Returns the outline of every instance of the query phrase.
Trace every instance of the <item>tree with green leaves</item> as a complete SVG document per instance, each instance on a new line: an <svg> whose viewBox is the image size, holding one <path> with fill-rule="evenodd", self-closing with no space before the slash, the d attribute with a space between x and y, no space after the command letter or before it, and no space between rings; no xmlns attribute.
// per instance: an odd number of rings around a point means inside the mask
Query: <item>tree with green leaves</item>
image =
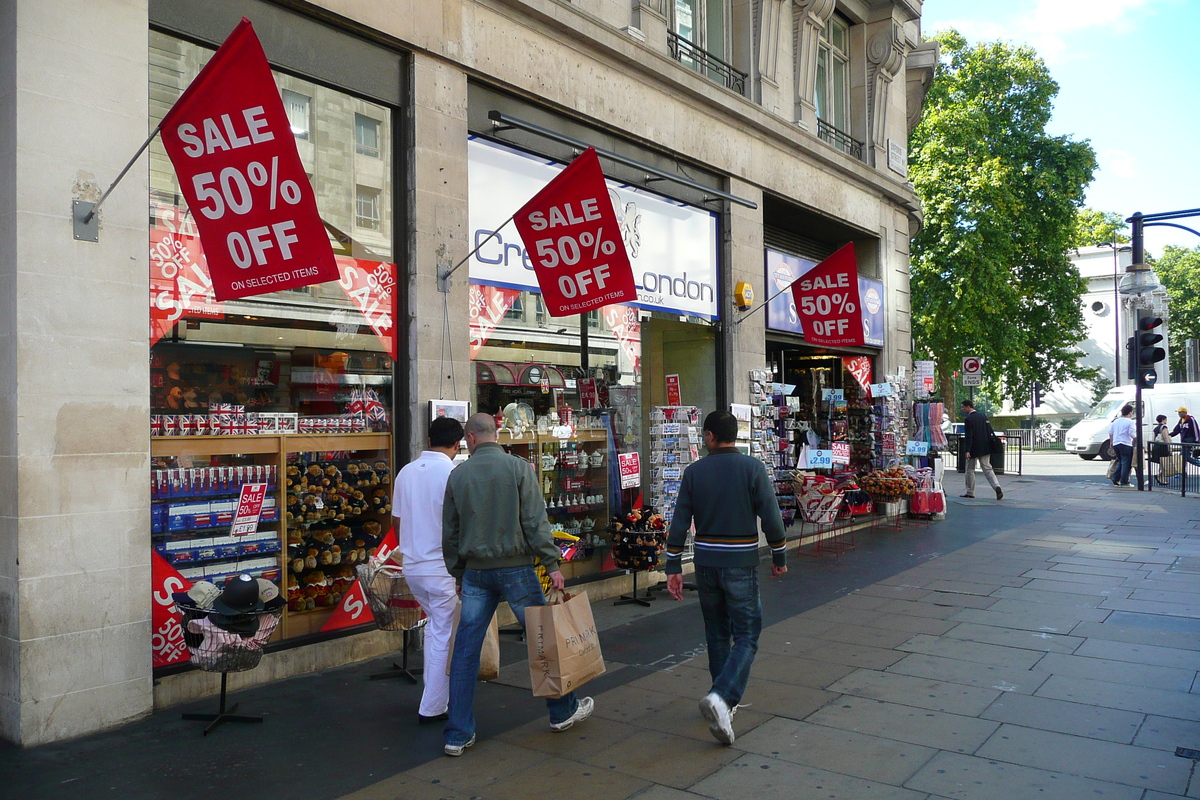
<svg viewBox="0 0 1200 800"><path fill-rule="evenodd" d="M1034 381L1049 389L1071 378L1087 379L1093 371L1080 367L1078 343L1087 335L1079 299L1087 286L1067 258L1084 192L1096 168L1095 153L1088 143L1046 133L1058 87L1033 49L997 42L971 45L955 30L937 35L943 52L920 121L910 138L909 173L924 208L924 227L912 243L911 274L913 329L918 351L936 360L943 397L953 397L953 375L965 355L985 358L986 390L995 397L1006 397L1018 405L1028 401Z"/></svg>
<svg viewBox="0 0 1200 800"><path fill-rule="evenodd" d="M1185 372L1186 340L1200 337L1200 247L1189 249L1173 246L1166 246L1161 256L1152 263L1169 297L1169 315L1167 325L1170 354L1170 366L1173 371Z"/></svg>
<svg viewBox="0 0 1200 800"><path fill-rule="evenodd" d="M1072 232L1070 246L1077 248L1116 243L1128 243L1130 239L1128 234L1123 232L1129 227L1120 213L1100 211L1087 208L1082 208L1077 211Z"/></svg>

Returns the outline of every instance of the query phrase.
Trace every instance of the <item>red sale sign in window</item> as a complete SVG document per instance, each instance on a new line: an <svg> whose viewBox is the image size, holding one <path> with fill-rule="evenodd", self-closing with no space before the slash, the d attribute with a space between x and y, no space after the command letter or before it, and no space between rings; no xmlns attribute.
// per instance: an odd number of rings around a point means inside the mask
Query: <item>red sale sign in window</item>
<svg viewBox="0 0 1200 800"><path fill-rule="evenodd" d="M804 332L805 341L810 344L835 347L858 346L864 344L864 336L856 259L852 242L847 244L791 284L794 300Z"/></svg>
<svg viewBox="0 0 1200 800"><path fill-rule="evenodd" d="M242 486L236 513L231 530L231 535L238 536L254 533L257 529L267 488L267 483L253 483Z"/></svg>
<svg viewBox="0 0 1200 800"><path fill-rule="evenodd" d="M185 642L180 613L172 595L177 592L187 591L193 585L156 551L151 550L152 570L152 666L156 667L188 661L189 655Z"/></svg>
<svg viewBox="0 0 1200 800"><path fill-rule="evenodd" d="M333 251L316 206L315 196L300 158L280 94L263 51L248 19L243 19L162 119L162 141L179 178L180 188L192 212L204 250L216 300L222 301L335 280L339 277Z"/></svg>
<svg viewBox="0 0 1200 800"><path fill-rule="evenodd" d="M637 452L617 454L620 476L620 484L622 489L637 488L640 484L640 458Z"/></svg>
<svg viewBox="0 0 1200 800"><path fill-rule="evenodd" d="M665 376L666 384L667 406L682 406L680 382L680 378L678 374L669 374Z"/></svg>
<svg viewBox="0 0 1200 800"><path fill-rule="evenodd" d="M515 223L533 261L535 274L549 314L556 317L582 313L616 303L637 301L637 292L630 262L595 149L589 147L515 214Z"/></svg>

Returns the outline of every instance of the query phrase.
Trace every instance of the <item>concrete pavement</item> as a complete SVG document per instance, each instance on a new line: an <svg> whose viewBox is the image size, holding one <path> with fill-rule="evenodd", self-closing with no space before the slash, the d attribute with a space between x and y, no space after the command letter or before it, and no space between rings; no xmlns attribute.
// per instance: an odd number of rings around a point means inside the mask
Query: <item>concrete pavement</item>
<svg viewBox="0 0 1200 800"><path fill-rule="evenodd" d="M1003 800L1034 797L1148 800L1200 796L1192 759L1175 756L1175 747L1200 749L1200 693L1195 692L1200 653L1200 501L1163 494L1147 495L1106 485L1101 474L1065 483L1004 476L1005 500L958 500L962 476L950 475L951 520L980 506L1041 510L1037 517L948 554L932 554L920 564L765 628L743 709L735 717L736 743L727 749L714 743L695 706L708 687L705 655L698 650L659 669L613 664L620 671L635 671L632 681L596 694L596 717L564 734L552 734L540 718L482 740L462 758L433 760L346 796L347 800L445 800L586 797L590 800L775 797ZM792 581L841 567L793 558ZM899 533L860 533L858 538L893 536L918 542L936 529L906 527Z"/></svg>
<svg viewBox="0 0 1200 800"><path fill-rule="evenodd" d="M789 576L762 582L766 626L732 749L715 744L695 705L709 687L700 614L692 595L683 604L660 598L648 608L594 604L610 671L587 687L597 698L596 717L564 734L550 734L540 702L530 698L522 644L503 636L501 680L479 686L476 707L481 741L459 760L441 757L438 727L415 724L419 688L399 681L367 681L388 662L357 664L236 693L242 712L266 714L264 726L224 726L205 738L179 712L212 710L214 699L158 711L147 719L100 735L27 751L0 745L0 785L26 800L86 795L89 800L231 796L378 799L628 798L659 800L767 798L1139 798L1200 797L1193 761L1173 755L1177 746L1200 749L1200 693L1193 691L1200 656L1200 499L1118 489L1103 481L1103 465L1038 454L1024 477L1002 476L1006 500L960 500L961 476L949 475L950 513L946 522L858 533L858 549L832 561L791 556Z"/></svg>

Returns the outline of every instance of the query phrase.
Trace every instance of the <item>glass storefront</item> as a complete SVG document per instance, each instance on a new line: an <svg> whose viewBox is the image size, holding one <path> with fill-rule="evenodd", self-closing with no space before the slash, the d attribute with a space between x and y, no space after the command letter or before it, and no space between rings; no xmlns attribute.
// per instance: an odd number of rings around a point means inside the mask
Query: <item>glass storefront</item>
<svg viewBox="0 0 1200 800"><path fill-rule="evenodd" d="M546 313L531 266L516 230L505 227L469 261L471 285L471 357L475 366L474 410L495 414L501 426L500 439L509 451L529 459L540 474L552 524L564 546L564 576L578 580L616 569L603 531L610 517L644 501L639 488L621 490L617 456L638 452L642 487L649 484L648 437L652 408L668 404L666 375L679 376L680 404L715 410L718 398L717 329L717 218L713 213L610 180L610 192L639 290L639 303L606 307L588 314L553 319ZM564 165L474 137L469 143L469 216L474 246L562 169Z"/></svg>
<svg viewBox="0 0 1200 800"><path fill-rule="evenodd" d="M354 579L354 565L366 559L391 527L393 379L397 347L395 321L398 283L394 241L394 109L292 75L275 72L292 130L338 260L339 281L219 303L213 295L194 221L181 196L171 164L157 138L150 148L151 293L150 298L152 469L152 538L155 551L189 580L219 582L242 571L275 583L289 604L274 640L319 633ZM150 125L156 125L214 51L157 31L150 31ZM268 483L266 507L256 534L235 538L229 535L231 510L244 483Z"/></svg>

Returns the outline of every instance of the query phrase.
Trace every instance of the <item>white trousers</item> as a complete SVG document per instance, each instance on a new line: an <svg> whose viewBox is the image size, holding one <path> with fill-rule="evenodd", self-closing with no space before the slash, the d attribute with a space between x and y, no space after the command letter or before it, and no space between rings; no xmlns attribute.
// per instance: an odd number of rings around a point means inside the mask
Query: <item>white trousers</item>
<svg viewBox="0 0 1200 800"><path fill-rule="evenodd" d="M965 487L967 495L974 495L976 485L975 476L975 470L976 464L978 464L990 486L994 489L998 487L998 482L990 461L990 455L978 458L970 457L967 460L965 472Z"/></svg>
<svg viewBox="0 0 1200 800"><path fill-rule="evenodd" d="M452 630L454 610L458 603L455 580L447 574L440 576L422 576L405 574L405 578L414 597L429 619L425 627L423 668L424 688L419 713L424 716L435 716L448 712L449 678L447 674L448 646Z"/></svg>

